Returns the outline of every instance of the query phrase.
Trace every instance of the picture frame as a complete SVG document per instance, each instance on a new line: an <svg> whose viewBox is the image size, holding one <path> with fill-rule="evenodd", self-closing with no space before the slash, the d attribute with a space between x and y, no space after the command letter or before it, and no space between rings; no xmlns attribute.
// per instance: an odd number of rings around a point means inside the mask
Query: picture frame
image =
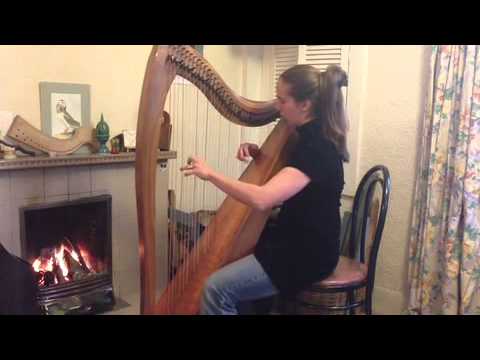
<svg viewBox="0 0 480 360"><path fill-rule="evenodd" d="M90 126L91 115L90 92L90 85L86 84L63 83L51 82L39 82L40 100L41 124L42 132L48 135L56 138L65 139L70 138L73 134L76 128Z"/></svg>

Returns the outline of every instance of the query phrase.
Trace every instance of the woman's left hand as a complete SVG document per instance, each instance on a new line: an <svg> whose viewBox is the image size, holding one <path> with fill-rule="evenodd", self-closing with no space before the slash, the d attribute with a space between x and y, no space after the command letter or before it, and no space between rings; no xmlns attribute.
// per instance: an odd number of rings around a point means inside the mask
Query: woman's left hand
<svg viewBox="0 0 480 360"><path fill-rule="evenodd" d="M191 156L188 160L187 165L180 169L184 174L186 176L194 175L198 177L203 180L209 180L211 175L212 171L208 165L201 159L195 156Z"/></svg>

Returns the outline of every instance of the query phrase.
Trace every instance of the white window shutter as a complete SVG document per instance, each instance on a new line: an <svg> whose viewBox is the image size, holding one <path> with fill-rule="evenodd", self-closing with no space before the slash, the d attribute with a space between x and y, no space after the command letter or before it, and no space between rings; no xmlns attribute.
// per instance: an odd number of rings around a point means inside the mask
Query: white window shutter
<svg viewBox="0 0 480 360"><path fill-rule="evenodd" d="M349 45L275 45L273 52L274 76L273 83L276 84L280 75L289 68L297 64L308 64L313 66L323 72L329 65L335 64L341 66L348 74L349 60Z"/></svg>
<svg viewBox="0 0 480 360"><path fill-rule="evenodd" d="M273 81L275 85L276 84L280 76L284 71L293 66L299 63L299 45L275 45L273 50L274 68L274 77Z"/></svg>
<svg viewBox="0 0 480 360"><path fill-rule="evenodd" d="M344 45L299 45L299 64L308 64L313 66L322 71L326 70L327 66L332 65L338 65L348 72L348 47Z"/></svg>
<svg viewBox="0 0 480 360"><path fill-rule="evenodd" d="M306 64L311 65L321 71L325 71L329 65L339 65L348 75L349 71L349 45L298 45L299 59L299 64ZM341 88L344 95L346 106L348 106L348 88Z"/></svg>

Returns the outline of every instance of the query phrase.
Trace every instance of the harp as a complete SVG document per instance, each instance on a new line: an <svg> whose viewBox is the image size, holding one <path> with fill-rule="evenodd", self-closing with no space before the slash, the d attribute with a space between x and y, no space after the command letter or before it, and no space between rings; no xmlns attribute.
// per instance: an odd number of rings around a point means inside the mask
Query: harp
<svg viewBox="0 0 480 360"><path fill-rule="evenodd" d="M224 118L241 126L254 127L266 125L278 119L279 114L275 108L275 101L252 101L236 95L207 61L191 47L186 45L157 45L152 48L146 67L138 115L136 149L136 193L139 236L140 276L140 314L198 314L203 286L208 277L219 268L252 252L271 211L257 211L229 197L225 199L208 225L196 245L195 251L190 252L158 298L156 293L155 222L155 198L156 156L165 115L164 108L168 92L177 74L195 85ZM294 131L288 127L284 120L280 120L261 147L260 155L252 161L240 177L240 181L262 185L282 168L295 141Z"/></svg>

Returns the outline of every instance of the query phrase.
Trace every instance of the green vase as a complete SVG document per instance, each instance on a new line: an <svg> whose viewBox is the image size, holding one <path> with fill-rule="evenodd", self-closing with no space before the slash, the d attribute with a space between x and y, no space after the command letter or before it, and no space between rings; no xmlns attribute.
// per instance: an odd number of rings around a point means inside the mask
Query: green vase
<svg viewBox="0 0 480 360"><path fill-rule="evenodd" d="M101 118L99 122L96 127L96 137L98 141L100 144L99 154L108 154L110 153L106 145L106 144L109 139L109 128L108 124L104 121L103 113L102 112L101 117Z"/></svg>

